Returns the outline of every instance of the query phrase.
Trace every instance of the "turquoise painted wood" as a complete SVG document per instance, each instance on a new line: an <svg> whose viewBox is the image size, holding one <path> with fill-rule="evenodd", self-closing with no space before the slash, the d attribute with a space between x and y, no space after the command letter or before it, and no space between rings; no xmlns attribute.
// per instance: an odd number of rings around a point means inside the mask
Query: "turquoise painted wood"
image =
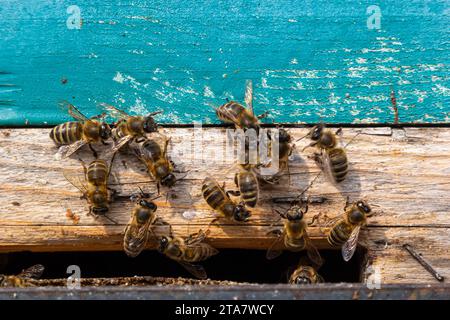
<svg viewBox="0 0 450 320"><path fill-rule="evenodd" d="M166 123L216 122L211 105L221 105L227 99L243 100L245 79L253 79L255 95L254 104L257 112L270 111L271 117L266 121L287 122L377 123L394 121L390 98L391 85L396 93L400 122L450 122L449 42L450 8L448 0L340 1L316 0L301 1L287 0L235 0L231 1L131 0L112 1L90 0L0 0L0 124L7 125L58 123L69 118L58 110L57 102L66 98L90 116L98 113L97 102L108 102L131 112L140 113L158 109L165 111L159 120ZM366 22L376 22L366 10L370 5L376 5L381 9L380 29L369 29ZM81 29L68 28L79 26L75 9L67 9L72 5L80 9Z"/></svg>

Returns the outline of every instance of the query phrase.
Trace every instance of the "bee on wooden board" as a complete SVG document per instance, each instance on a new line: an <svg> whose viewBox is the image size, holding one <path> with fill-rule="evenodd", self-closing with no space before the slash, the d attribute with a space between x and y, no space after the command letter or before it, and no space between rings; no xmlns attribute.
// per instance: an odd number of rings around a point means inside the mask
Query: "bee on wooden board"
<svg viewBox="0 0 450 320"><path fill-rule="evenodd" d="M274 183L278 183L280 176L284 170L287 170L289 181L289 185L290 183L289 158L292 154L295 146L292 142L292 137L286 129L282 128L277 128L278 132L278 168L277 172L271 175L260 175L259 179L265 182L273 184ZM270 166L272 162L272 159L267 163L262 166L266 167ZM272 140L269 144L268 149L272 153ZM271 139L273 133L268 131L268 137Z"/></svg>
<svg viewBox="0 0 450 320"><path fill-rule="evenodd" d="M145 196L141 189L141 193L138 197L134 196L131 199L137 202L131 213L131 218L124 231L124 236L123 245L125 253L130 257L135 257L139 255L145 247L151 230L152 226L156 224L159 220L156 215L157 206L153 201L158 197L150 199Z"/></svg>
<svg viewBox="0 0 450 320"><path fill-rule="evenodd" d="M246 82L245 99L246 107L234 101L230 101L222 105L216 109L216 114L218 118L222 121L226 123L230 123L235 124L236 128L243 129L253 129L257 132L259 132L260 126L259 120L267 116L267 112L259 116L254 116L253 103L253 90L252 81L250 80Z"/></svg>
<svg viewBox="0 0 450 320"><path fill-rule="evenodd" d="M96 219L99 215L113 221L105 215L109 210L110 204L115 190L109 188L108 183L115 155L114 154L110 162L109 167L105 160L99 159L93 160L86 168L85 163L81 161L83 169L83 177L80 177L79 173L75 174L70 171L64 170L63 173L66 179L82 193L82 198L87 200L89 207L88 215L93 215Z"/></svg>
<svg viewBox="0 0 450 320"><path fill-rule="evenodd" d="M150 139L143 137L130 141L129 146L130 150L146 165L148 172L157 185L158 193L159 195L160 185L170 188L175 184L177 180L173 172L174 170L173 166L167 155L167 149L170 138L163 137L163 147L161 147L160 143L154 139Z"/></svg>
<svg viewBox="0 0 450 320"><path fill-rule="evenodd" d="M344 148L338 147L338 140L336 135L341 134L342 130L338 129L335 133L325 127L322 123L318 125L314 126L307 136L311 138L312 142L302 150L314 146L320 149L320 153L314 153L314 159L330 181L334 183L342 182L346 177L348 170L348 162L346 153Z"/></svg>
<svg viewBox="0 0 450 320"><path fill-rule="evenodd" d="M158 242L159 244L158 251L171 259L175 260L180 264L188 271L196 277L200 279L206 279L207 275L203 267L194 263L203 261L218 253L218 251L210 245L204 242L207 236L208 232L204 232L201 230L197 233L192 234L185 239L173 235L172 230L171 230L170 235L159 237Z"/></svg>
<svg viewBox="0 0 450 320"><path fill-rule="evenodd" d="M308 224L304 221L304 216L308 211L308 205L309 199L303 201L302 197L303 193L298 198L298 200L292 202L291 206L284 212L274 209L274 211L280 215L280 217L284 219L284 226L282 230L277 229L270 232L271 234L275 234L277 237L273 243L269 248L266 254L267 259L273 259L279 256L283 252L278 248L283 245L288 250L296 252L301 251L306 249L309 259L318 266L322 266L322 259L316 247L312 243L307 232Z"/></svg>
<svg viewBox="0 0 450 320"><path fill-rule="evenodd" d="M249 165L245 166L240 166L240 170L235 174L234 181L239 190L229 190L228 193L234 196L240 196L242 201L246 206L254 208L258 202L259 196L259 184L257 175L253 169L253 167Z"/></svg>
<svg viewBox="0 0 450 320"><path fill-rule="evenodd" d="M30 267L24 270L19 274L14 276L0 275L0 287L24 287L28 286L27 280L34 279L39 279L42 275L45 269L43 265L39 264Z"/></svg>
<svg viewBox="0 0 450 320"><path fill-rule="evenodd" d="M322 283L324 282L324 279L319 275L314 267L305 265L299 265L294 271L291 275L288 281L289 284L304 285Z"/></svg>
<svg viewBox="0 0 450 320"><path fill-rule="evenodd" d="M331 227L327 237L328 243L332 246L337 247L341 247L342 256L345 261L349 261L353 256L357 246L361 227L365 226L367 222L367 218L373 216L373 213L369 205L364 201L360 200L355 202L350 205L349 198L347 198L343 215L329 220L322 227Z"/></svg>
<svg viewBox="0 0 450 320"><path fill-rule="evenodd" d="M251 214L245 207L244 203L242 202L238 204L233 201L225 190L224 186L220 186L218 182L214 179L210 177L206 177L202 184L202 194L204 198L208 205L223 217L239 222L244 222L248 220Z"/></svg>
<svg viewBox="0 0 450 320"><path fill-rule="evenodd" d="M65 101L59 104L62 108L78 121L76 122L68 122L58 125L51 130L50 137L59 148L55 156L56 159L60 160L71 155L87 143L97 158L97 154L91 144L101 142L106 145L105 140L109 139L111 135L111 127L105 122L101 122L100 120L104 115L100 115L90 118L88 118L84 115L74 106L68 102Z"/></svg>
<svg viewBox="0 0 450 320"><path fill-rule="evenodd" d="M112 152L116 152L128 143L131 139L145 136L146 133L158 132L158 126L154 118L154 116L161 113L161 111L154 112L144 116L132 116L123 111L116 108L108 104L102 103L100 105L106 110L108 114L115 118L119 119L112 131L112 137L115 142L115 144L111 151Z"/></svg>

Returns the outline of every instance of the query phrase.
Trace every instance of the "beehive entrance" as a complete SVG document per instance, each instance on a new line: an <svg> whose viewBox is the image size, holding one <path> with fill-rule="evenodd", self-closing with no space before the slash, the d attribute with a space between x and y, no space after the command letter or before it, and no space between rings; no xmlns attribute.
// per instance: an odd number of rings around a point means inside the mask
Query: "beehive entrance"
<svg viewBox="0 0 450 320"><path fill-rule="evenodd" d="M192 277L183 267L154 251L146 251L134 259L129 258L122 252L71 252L37 253L26 252L5 254L0 255L1 260L0 269L0 274L15 274L32 265L40 263L46 267L42 279L52 279L67 278L70 274L65 273L69 265L76 265L80 267L82 278L107 278L145 276L172 278L183 277L188 278ZM206 270L210 279L215 280L267 284L286 283L288 276L304 253L296 253L286 252L276 259L269 262L265 257L265 251L257 250L222 249L219 254L202 263ZM343 261L339 250L322 250L321 254L325 262L319 272L324 278L326 282L333 283L344 282L355 283L360 281L361 267L366 255L366 249L359 248L352 260L347 263Z"/></svg>

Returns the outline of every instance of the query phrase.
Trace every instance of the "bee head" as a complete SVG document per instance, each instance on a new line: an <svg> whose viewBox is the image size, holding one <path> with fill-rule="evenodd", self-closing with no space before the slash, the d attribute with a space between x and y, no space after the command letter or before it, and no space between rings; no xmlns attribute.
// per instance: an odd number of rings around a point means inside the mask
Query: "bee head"
<svg viewBox="0 0 450 320"><path fill-rule="evenodd" d="M145 131L143 132L150 133L158 131L157 124L153 117L151 116L147 116L144 121L143 125L143 129Z"/></svg>
<svg viewBox="0 0 450 320"><path fill-rule="evenodd" d="M365 202L361 200L357 202L356 205L359 211L363 212L364 214L369 215L371 213L371 209L369 205Z"/></svg>
<svg viewBox="0 0 450 320"><path fill-rule="evenodd" d="M324 126L321 124L314 126L312 130L311 131L311 140L316 141L320 140L321 137L323 132Z"/></svg>
<svg viewBox="0 0 450 320"><path fill-rule="evenodd" d="M157 207L157 206L154 202L145 200L143 199L142 198L139 202L139 205L146 208L151 210L152 211L156 211Z"/></svg>
<svg viewBox="0 0 450 320"><path fill-rule="evenodd" d="M169 237L165 236L161 236L163 237L160 237L158 243L159 241L159 245L157 249L157 250L162 253L166 250L168 246L170 241Z"/></svg>
<svg viewBox="0 0 450 320"><path fill-rule="evenodd" d="M238 221L244 222L248 220L248 219L251 215L250 211L249 211L246 209L244 204L237 204L235 208L233 214L235 220Z"/></svg>
<svg viewBox="0 0 450 320"><path fill-rule="evenodd" d="M111 135L111 129L109 125L106 122L102 122L100 128L100 136L102 140L107 140Z"/></svg>
<svg viewBox="0 0 450 320"><path fill-rule="evenodd" d="M162 185L170 188L171 187L176 183L176 178L174 174L170 173L163 178L162 177L161 183Z"/></svg>
<svg viewBox="0 0 450 320"><path fill-rule="evenodd" d="M291 210L286 214L286 218L290 221L298 221L303 219L304 213L301 209L301 208L298 207L293 210Z"/></svg>
<svg viewBox="0 0 450 320"><path fill-rule="evenodd" d="M303 285L311 284L311 280L308 278L304 276L297 276L294 280L293 282L294 284Z"/></svg>
<svg viewBox="0 0 450 320"><path fill-rule="evenodd" d="M365 220L366 216L370 215L371 211L371 208L363 201L357 201L355 205L357 210L353 209L349 214L348 219L350 223L357 224L362 222Z"/></svg>

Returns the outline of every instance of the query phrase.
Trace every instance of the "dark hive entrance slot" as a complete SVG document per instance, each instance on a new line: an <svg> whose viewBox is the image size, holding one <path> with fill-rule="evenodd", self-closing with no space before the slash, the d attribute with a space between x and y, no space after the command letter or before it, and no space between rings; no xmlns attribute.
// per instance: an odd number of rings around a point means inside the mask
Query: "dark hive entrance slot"
<svg viewBox="0 0 450 320"><path fill-rule="evenodd" d="M25 252L8 254L6 263L0 264L0 274L15 274L32 265L39 263L45 265L44 279L67 278L66 270L69 265L78 265L81 270L81 278L92 278L97 277L101 278L143 276L164 277L184 277L191 278L190 274L175 262L154 251L145 251L136 258L129 258L122 252L70 252L48 253L35 253ZM290 273L305 253L296 253L286 252L276 259L269 262L265 257L265 251L257 250L222 249L218 255L202 263L206 270L210 279L215 280L226 280L239 282L262 283L285 283ZM359 248L350 262L344 262L341 256L340 250L322 250L321 254L325 262L319 272L327 282L360 282L361 267L365 256L365 251ZM4 259L6 255L0 255Z"/></svg>

